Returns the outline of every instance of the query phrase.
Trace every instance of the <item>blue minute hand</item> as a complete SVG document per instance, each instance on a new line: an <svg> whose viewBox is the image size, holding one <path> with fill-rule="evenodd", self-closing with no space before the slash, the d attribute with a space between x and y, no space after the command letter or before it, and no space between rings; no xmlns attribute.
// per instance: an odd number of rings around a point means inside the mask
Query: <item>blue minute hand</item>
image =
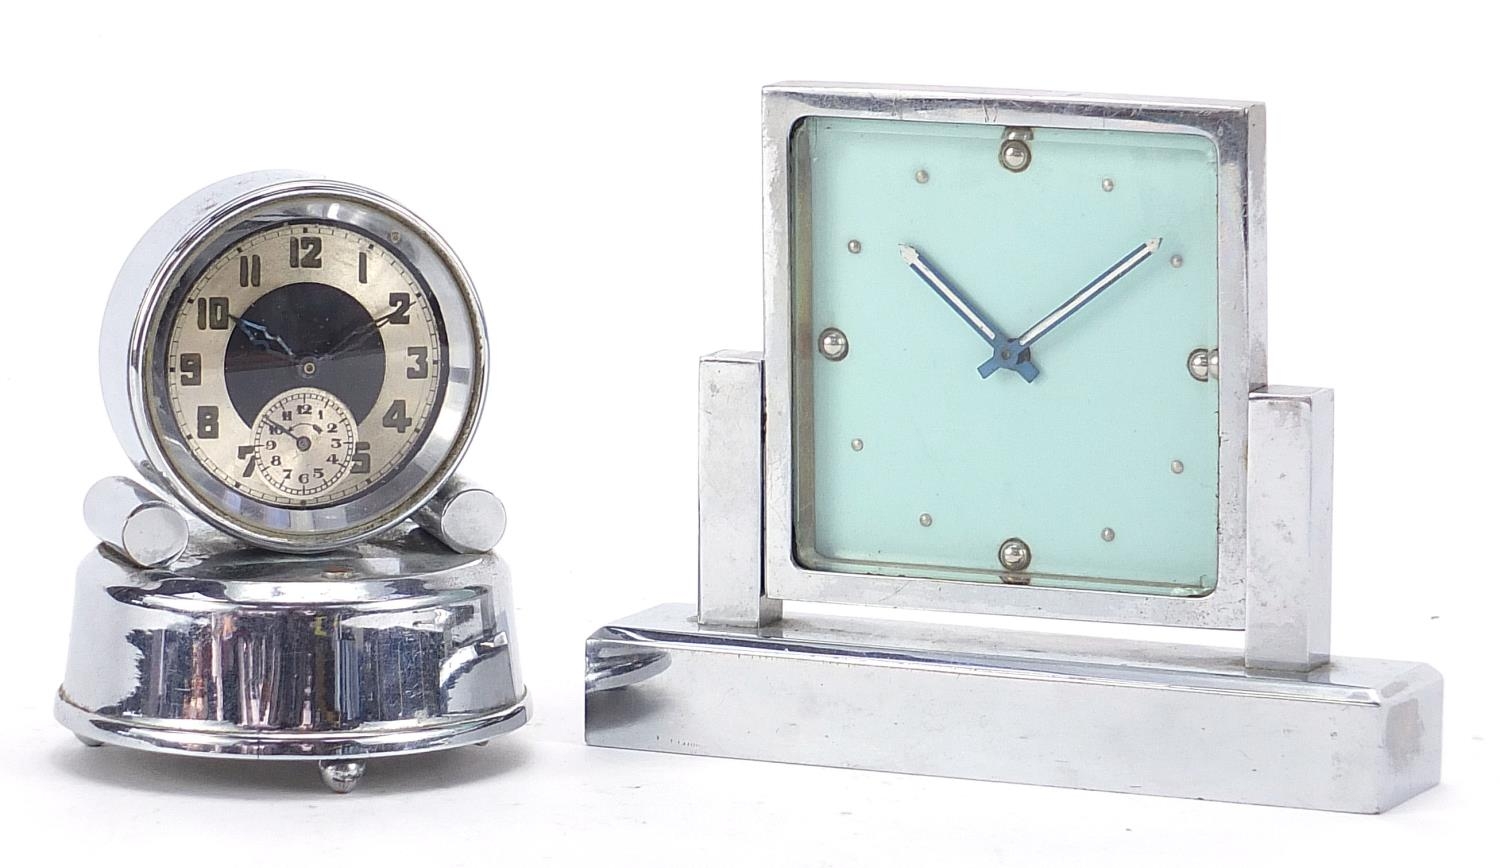
<svg viewBox="0 0 1500 868"><path fill-rule="evenodd" d="M993 324L986 319L972 302L946 278L913 246L900 243L899 248L902 258L915 273L947 303L975 331L995 350L995 357L980 366L979 373L986 378L1003 366L1014 370L1030 383L1040 373L1028 357L1013 356L1008 348L1013 342ZM1002 355L1006 355L1003 361L997 361Z"/></svg>
<svg viewBox="0 0 1500 868"><path fill-rule="evenodd" d="M1016 339L997 349L997 356L1003 355L1008 351L1011 356L1029 355L1031 348L1034 343L1081 309L1158 250L1162 239L1154 238L1141 244L1050 313L1045 316Z"/></svg>

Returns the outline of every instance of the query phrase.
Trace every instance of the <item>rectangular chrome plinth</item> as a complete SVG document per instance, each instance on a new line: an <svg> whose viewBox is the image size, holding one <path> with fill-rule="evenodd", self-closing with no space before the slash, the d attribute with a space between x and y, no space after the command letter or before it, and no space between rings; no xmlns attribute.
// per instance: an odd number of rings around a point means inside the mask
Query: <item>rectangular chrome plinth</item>
<svg viewBox="0 0 1500 868"><path fill-rule="evenodd" d="M1379 813L1438 783L1443 679L1426 664L1339 657L1307 674L1276 676L1245 671L1243 656L1229 650L845 618L785 619L763 628L702 627L690 605L663 605L602 628L587 641L586 741L592 745L1353 812Z"/></svg>

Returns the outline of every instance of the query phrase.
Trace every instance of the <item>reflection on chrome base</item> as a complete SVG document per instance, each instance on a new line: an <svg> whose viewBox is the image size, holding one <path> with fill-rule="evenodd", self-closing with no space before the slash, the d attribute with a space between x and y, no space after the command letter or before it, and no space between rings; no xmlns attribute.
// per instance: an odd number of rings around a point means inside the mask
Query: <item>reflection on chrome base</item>
<svg viewBox="0 0 1500 868"><path fill-rule="evenodd" d="M529 706L517 659L509 571L493 554L458 554L420 530L322 555L281 555L257 550L196 525L187 552L167 570L135 567L105 545L88 554L78 571L68 669L55 705L56 717L87 745L105 744L188 756L316 761L326 784L337 792L349 792L363 775L365 758L477 745L526 723Z"/></svg>
<svg viewBox="0 0 1500 868"><path fill-rule="evenodd" d="M816 623L789 617L765 627L702 627L690 605L663 605L601 629L587 641L586 738L590 745L1364 813L1381 812L1436 784L1440 773L1442 677L1426 664L1339 657L1307 674L1247 672L1242 655L1223 649L931 626L869 618L818 618Z"/></svg>

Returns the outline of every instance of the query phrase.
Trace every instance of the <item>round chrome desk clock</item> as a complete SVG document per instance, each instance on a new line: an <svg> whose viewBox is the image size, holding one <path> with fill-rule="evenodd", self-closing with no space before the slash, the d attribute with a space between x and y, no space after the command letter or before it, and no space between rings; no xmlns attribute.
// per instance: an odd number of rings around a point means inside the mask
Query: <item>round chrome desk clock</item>
<svg viewBox="0 0 1500 868"><path fill-rule="evenodd" d="M86 743L215 756L319 760L328 785L345 793L359 780L366 755L425 751L476 743L526 722L525 692L515 658L508 573L490 550L504 532L505 514L498 498L453 476L479 419L487 377L485 333L477 295L456 256L433 230L403 206L366 188L289 172L262 172L219 181L178 204L147 231L120 271L106 310L99 363L111 424L137 471L167 498L120 476L102 480L86 496L85 518L103 544L80 567L69 668L57 702L58 718ZM397 530L410 517L423 529Z"/></svg>

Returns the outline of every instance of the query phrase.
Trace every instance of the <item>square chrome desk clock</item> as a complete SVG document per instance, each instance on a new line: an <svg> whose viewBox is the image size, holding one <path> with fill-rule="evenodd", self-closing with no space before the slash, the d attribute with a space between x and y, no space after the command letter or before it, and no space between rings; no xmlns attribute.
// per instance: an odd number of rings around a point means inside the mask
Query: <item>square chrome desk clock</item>
<svg viewBox="0 0 1500 868"><path fill-rule="evenodd" d="M1255 103L791 82L764 90L766 352L713 354L700 362L699 607L661 606L602 629L587 641L587 740L592 744L1351 811L1379 812L1438 782L1442 678L1425 664L1329 657L1332 391L1266 385L1264 106ZM1245 652L886 620L866 615L783 617L783 600L1240 631Z"/></svg>

